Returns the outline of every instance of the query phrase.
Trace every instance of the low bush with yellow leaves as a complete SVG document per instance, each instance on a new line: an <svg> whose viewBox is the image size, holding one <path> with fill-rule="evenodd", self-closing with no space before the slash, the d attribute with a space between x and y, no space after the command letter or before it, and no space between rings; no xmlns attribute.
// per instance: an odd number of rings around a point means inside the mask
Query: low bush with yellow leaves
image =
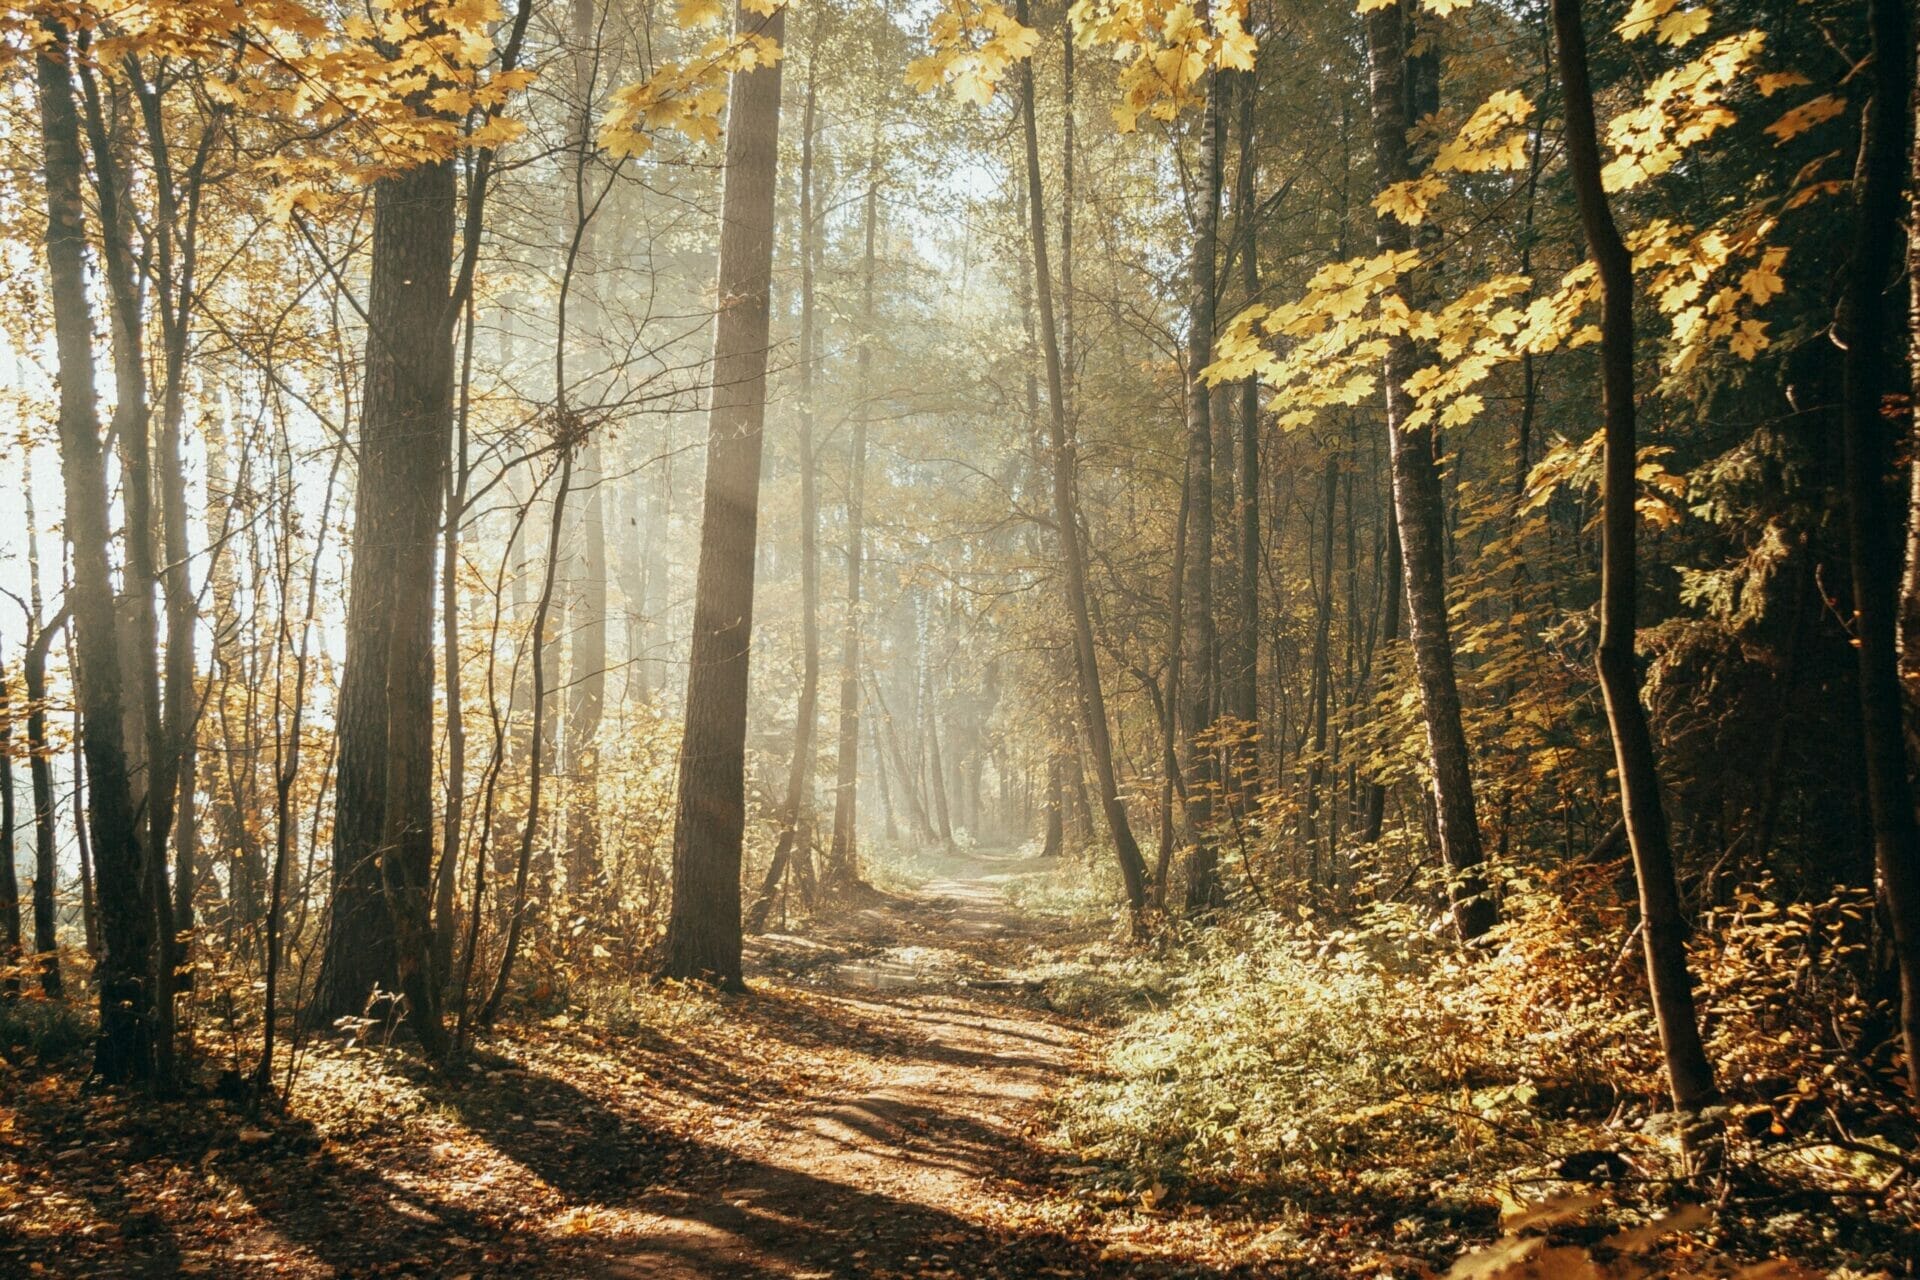
<svg viewBox="0 0 1920 1280"><path fill-rule="evenodd" d="M1645 1192L1679 1186L1684 1167L1677 1128L1667 1114L1657 1036L1647 1009L1638 938L1605 870L1589 866L1544 882L1513 879L1503 889L1504 922L1484 949L1463 950L1428 908L1379 903L1338 924L1305 909L1232 919L1186 933L1168 1001L1130 1020L1109 1043L1101 1071L1060 1103L1056 1138L1127 1186L1171 1189L1195 1198L1268 1194L1295 1200L1334 1196L1387 1210L1474 1205L1511 1212L1558 1184L1606 1181ZM1864 1052L1879 1013L1856 977L1871 901L1843 891L1824 903L1784 905L1759 885L1707 919L1693 950L1704 1029L1730 1103L1713 1117L1728 1125L1725 1185L1759 1203L1846 1202L1874 1212L1906 1196L1905 1221L1882 1244L1894 1256L1913 1245L1912 1118L1896 1101L1890 1053ZM1834 1235L1800 1214L1755 1215L1744 1229L1755 1237Z"/></svg>

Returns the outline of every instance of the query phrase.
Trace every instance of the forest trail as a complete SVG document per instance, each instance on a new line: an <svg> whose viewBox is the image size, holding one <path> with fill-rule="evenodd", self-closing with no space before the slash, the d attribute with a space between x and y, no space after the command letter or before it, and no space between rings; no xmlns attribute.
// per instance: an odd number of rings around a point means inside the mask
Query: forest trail
<svg viewBox="0 0 1920 1280"><path fill-rule="evenodd" d="M771 1099L727 1145L741 1161L719 1191L634 1224L643 1243L610 1255L603 1274L612 1277L834 1277L846 1275L944 1276L1086 1274L1102 1265L1078 1243L1052 1233L1008 1232L978 1212L983 1205L1016 1210L1055 1170L1033 1141L1045 1099L1071 1078L1088 1041L1088 1029L1045 1010L1037 986L1010 976L1009 966L1037 945L1058 945L1067 925L1024 912L1008 900L1007 888L1056 864L1002 853L951 851L937 857L938 875L914 893L877 895L839 927L805 940L776 933L749 942L750 977L818 985L827 1048L844 1052L845 1072L832 1086L806 1096Z"/></svg>

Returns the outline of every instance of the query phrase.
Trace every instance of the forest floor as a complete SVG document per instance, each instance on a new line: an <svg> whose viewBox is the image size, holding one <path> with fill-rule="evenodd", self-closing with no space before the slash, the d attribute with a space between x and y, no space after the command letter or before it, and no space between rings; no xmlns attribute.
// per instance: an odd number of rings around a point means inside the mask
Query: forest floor
<svg viewBox="0 0 1920 1280"><path fill-rule="evenodd" d="M748 996L637 990L584 1016L561 1014L509 1027L441 1074L398 1046L307 1044L287 1112L260 1118L211 1096L157 1106L87 1090L76 1064L0 1063L0 1274L27 1275L787 1277L985 1277L1345 1274L1363 1260L1380 1269L1362 1222L1335 1224L1157 1205L1158 1196L1093 1191L1088 1170L1052 1140L1047 1100L1092 1066L1099 1028L1052 1012L1032 966L1099 942L1084 926L1015 906L1006 890L1050 865L1009 855L952 853L924 864L933 877L911 892L874 894L833 928L752 940Z"/></svg>

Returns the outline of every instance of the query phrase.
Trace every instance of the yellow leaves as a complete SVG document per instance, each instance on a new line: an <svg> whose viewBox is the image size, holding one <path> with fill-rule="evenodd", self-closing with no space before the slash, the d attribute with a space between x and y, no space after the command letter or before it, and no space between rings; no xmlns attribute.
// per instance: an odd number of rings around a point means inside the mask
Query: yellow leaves
<svg viewBox="0 0 1920 1280"><path fill-rule="evenodd" d="M725 16L725 5L719 0L679 0L675 8L675 20L683 29L719 23Z"/></svg>
<svg viewBox="0 0 1920 1280"><path fill-rule="evenodd" d="M1419 225L1430 214L1432 203L1447 190L1445 181L1430 174L1391 185L1374 198L1373 207L1377 213L1392 217L1409 226Z"/></svg>
<svg viewBox="0 0 1920 1280"><path fill-rule="evenodd" d="M1121 101L1111 109L1116 130L1123 133L1135 131L1140 116L1171 122L1185 107L1199 105L1202 78L1211 70L1252 70L1258 45L1246 27L1247 0L1215 0L1203 19L1189 0L1074 0L1069 14L1080 46L1106 45L1124 66L1119 78Z"/></svg>
<svg viewBox="0 0 1920 1280"><path fill-rule="evenodd" d="M1804 86L1811 83L1807 77L1797 72L1788 71L1762 74L1755 79L1754 84L1763 97L1770 97L1786 88Z"/></svg>
<svg viewBox="0 0 1920 1280"><path fill-rule="evenodd" d="M929 25L928 42L935 52L909 63L905 81L919 93L931 93L946 85L959 101L981 106L991 101L1008 67L1031 56L1038 44L1038 32L1018 21L994 0L947 0Z"/></svg>
<svg viewBox="0 0 1920 1280"><path fill-rule="evenodd" d="M1609 191L1627 190L1671 169L1686 151L1736 119L1722 99L1742 79L1747 66L1764 42L1764 34L1756 29L1718 40L1693 61L1664 73L1648 87L1641 106L1617 115L1608 127L1608 139L1617 152L1602 174Z"/></svg>
<svg viewBox="0 0 1920 1280"><path fill-rule="evenodd" d="M654 134L668 128L695 142L711 145L720 140L720 121L726 105L726 78L775 64L784 53L777 41L756 33L742 33L735 36L715 35L692 57L666 62L647 79L619 87L611 97L609 109L598 134L599 143L617 158L641 155L652 147Z"/></svg>
<svg viewBox="0 0 1920 1280"><path fill-rule="evenodd" d="M1527 161L1527 137L1519 128L1532 114L1533 106L1519 91L1503 90L1494 93L1479 106L1454 138L1442 145L1432 167L1441 171L1482 172L1525 168Z"/></svg>
<svg viewBox="0 0 1920 1280"><path fill-rule="evenodd" d="M1785 286L1780 273L1787 255L1787 248L1779 246L1771 246L1764 251L1760 262L1741 276L1741 289L1757 304L1764 304L1774 296L1784 292Z"/></svg>
<svg viewBox="0 0 1920 1280"><path fill-rule="evenodd" d="M1628 12L1615 29L1625 39L1631 40L1653 34L1658 42L1679 47L1704 33L1711 21L1711 10L1704 5L1687 10L1678 8L1680 0L1635 0Z"/></svg>
<svg viewBox="0 0 1920 1280"><path fill-rule="evenodd" d="M1783 144L1819 125L1843 114L1846 108L1846 99L1833 94L1822 94L1787 111L1763 131L1775 137L1776 145Z"/></svg>

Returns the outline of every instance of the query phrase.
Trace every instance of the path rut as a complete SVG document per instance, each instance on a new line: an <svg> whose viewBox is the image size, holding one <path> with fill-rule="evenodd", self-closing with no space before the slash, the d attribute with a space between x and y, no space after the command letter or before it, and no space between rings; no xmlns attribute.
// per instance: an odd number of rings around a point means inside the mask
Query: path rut
<svg viewBox="0 0 1920 1280"><path fill-rule="evenodd" d="M1005 965L1032 944L1050 941L1051 926L1012 907L1005 887L1048 866L1044 861L975 852L950 856L948 873L909 896L883 898L819 944L777 935L758 940L751 956L762 974L798 970L819 987L830 1014L844 1015L858 1049L841 1084L760 1119L751 1136L728 1143L744 1159L718 1194L698 1195L643 1224L642 1245L608 1260L606 1276L643 1278L750 1277L1085 1275L1105 1269L1064 1233L1006 1230L1004 1212L1052 1174L1049 1157L1032 1142L1045 1098L1069 1081L1089 1044L1089 1029L1045 1010L1032 986L1010 975Z"/></svg>

